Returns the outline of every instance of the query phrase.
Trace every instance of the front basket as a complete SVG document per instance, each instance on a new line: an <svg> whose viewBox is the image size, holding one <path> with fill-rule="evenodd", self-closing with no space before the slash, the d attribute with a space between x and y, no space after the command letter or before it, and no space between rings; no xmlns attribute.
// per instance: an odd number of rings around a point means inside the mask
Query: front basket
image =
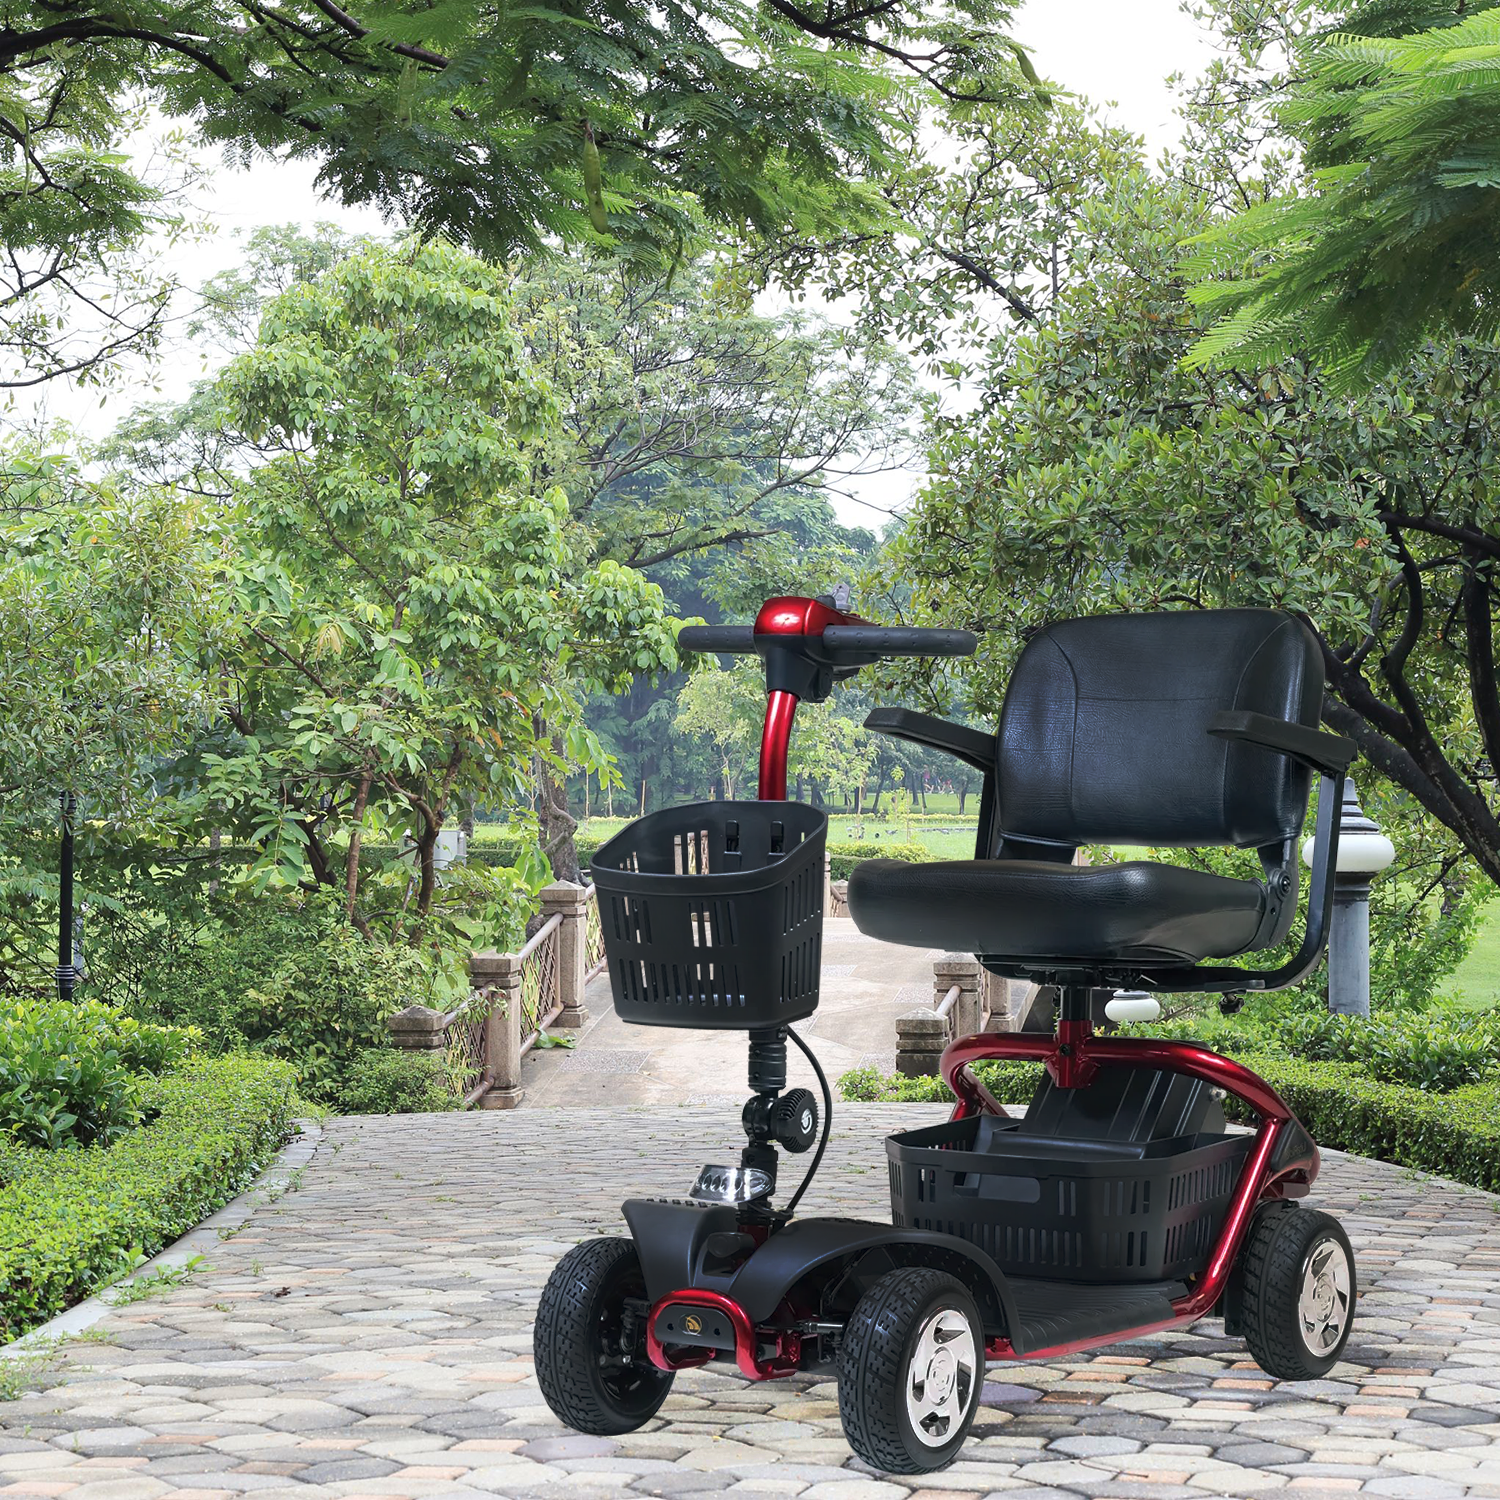
<svg viewBox="0 0 1500 1500"><path fill-rule="evenodd" d="M800 802L719 801L689 804L656 812L632 823L599 849L591 862L615 1007L622 1020L638 1024L707 1029L762 1029L810 1016L818 1005L827 815Z"/></svg>

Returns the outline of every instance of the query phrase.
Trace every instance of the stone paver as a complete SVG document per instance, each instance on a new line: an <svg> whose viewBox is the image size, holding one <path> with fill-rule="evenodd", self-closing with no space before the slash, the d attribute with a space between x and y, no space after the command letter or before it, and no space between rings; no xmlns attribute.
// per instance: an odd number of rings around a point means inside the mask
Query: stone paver
<svg viewBox="0 0 1500 1500"><path fill-rule="evenodd" d="M558 1496L558 1500L718 1494L827 1500L1032 1500L1048 1497L1382 1496L1405 1500L1500 1493L1500 1199L1329 1152L1317 1199L1342 1216L1355 1243L1365 1290L1349 1355L1325 1380L1283 1385L1266 1380L1216 1322L1043 1365L992 1366L974 1433L955 1466L917 1481L874 1476L853 1458L840 1433L834 1385L811 1377L751 1386L734 1375L687 1372L646 1430L613 1440L567 1432L544 1407L530 1365L530 1323L539 1289L556 1257L581 1236L620 1229L617 1200L632 1193L680 1193L705 1159L729 1160L738 1143L736 1111L720 1106L548 1110L331 1121L298 1189L260 1207L187 1283L113 1312L94 1331L109 1342L67 1344L28 1394L0 1406L0 1495L103 1500L378 1497ZM941 1117L933 1107L846 1106L808 1210L885 1215L884 1133Z"/></svg>
<svg viewBox="0 0 1500 1500"><path fill-rule="evenodd" d="M739 1105L746 1093L746 1053L743 1033L628 1026L613 1012L607 976L601 974L587 988L590 1022L580 1035L576 1051L548 1050L529 1052L522 1069L527 1106L575 1107L608 1104L677 1104L721 1099ZM896 1017L920 1004L932 1004L934 952L886 943L859 933L849 918L825 918L819 1009L795 1029L812 1043L830 1079L865 1063L876 1063L886 1072L895 1071ZM794 1048L790 1057L791 1083L816 1088L815 1078Z"/></svg>

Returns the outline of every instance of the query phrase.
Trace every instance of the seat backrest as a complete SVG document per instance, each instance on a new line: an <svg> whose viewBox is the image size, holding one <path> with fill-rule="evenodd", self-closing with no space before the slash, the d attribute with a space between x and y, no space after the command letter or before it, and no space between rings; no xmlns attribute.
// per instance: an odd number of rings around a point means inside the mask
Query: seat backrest
<svg viewBox="0 0 1500 1500"><path fill-rule="evenodd" d="M1009 682L998 735L997 782L1000 826L1006 840L1073 846L1092 843L1262 846L1296 836L1305 815L1310 773L1283 755L1208 734L1209 721L1219 710L1248 710L1314 727L1320 723L1324 671L1317 642L1305 625L1284 611L1236 609L1091 617L1059 622L1040 631L1024 648Z"/></svg>

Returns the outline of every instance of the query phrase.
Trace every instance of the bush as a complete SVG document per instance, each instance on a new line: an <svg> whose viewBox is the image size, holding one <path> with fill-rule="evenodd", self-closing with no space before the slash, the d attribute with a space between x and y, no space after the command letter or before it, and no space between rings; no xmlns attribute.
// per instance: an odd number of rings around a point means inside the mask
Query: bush
<svg viewBox="0 0 1500 1500"><path fill-rule="evenodd" d="M349 1065L337 1098L340 1109L349 1114L394 1114L430 1112L457 1109L461 1103L450 1066L442 1053L409 1051L390 1048L370 1048L359 1053Z"/></svg>
<svg viewBox="0 0 1500 1500"><path fill-rule="evenodd" d="M294 1063L304 1094L320 1102L335 1103L347 1068L361 1050L387 1042L386 1017L416 999L428 1000L434 978L428 957L412 948L370 942L349 926L337 901L322 894L246 902L237 922L225 923L212 940L201 945L198 962L165 979L138 1003L154 1019L198 1026L215 1051L251 1048Z"/></svg>
<svg viewBox="0 0 1500 1500"><path fill-rule="evenodd" d="M932 1075L913 1078L898 1074L883 1075L872 1066L850 1070L839 1078L837 1086L841 1099L853 1102L925 1102L952 1104L955 1099L940 1076ZM1044 1072L1040 1064L1019 1062L992 1061L976 1064L972 1072L1001 1104L1025 1104L1029 1102Z"/></svg>
<svg viewBox="0 0 1500 1500"><path fill-rule="evenodd" d="M1366 1020L1324 1013L1289 1017L1280 1028L1281 1047L1293 1057L1310 1061L1344 1061L1358 1063L1375 1079L1445 1093L1480 1081L1496 1067L1497 1026L1493 1018L1472 1016L1461 1019L1420 1011Z"/></svg>
<svg viewBox="0 0 1500 1500"><path fill-rule="evenodd" d="M1500 1191L1500 1086L1488 1081L1434 1096L1417 1088L1374 1080L1349 1063L1295 1061L1273 1056L1253 1056L1243 1060L1274 1086L1321 1146L1375 1158L1465 1182L1488 1191ZM1225 1104L1242 1118L1248 1113L1229 1099Z"/></svg>
<svg viewBox="0 0 1500 1500"><path fill-rule="evenodd" d="M847 880L855 865L870 859L900 860L907 862L930 862L943 858L923 845L915 843L885 843L868 841L829 843L826 849L830 859L831 880Z"/></svg>
<svg viewBox="0 0 1500 1500"><path fill-rule="evenodd" d="M25 1000L10 1001L0 1012L0 1132L7 1132L23 1143L53 1150L72 1144L110 1143L141 1119L140 1090L142 1076L158 1073L182 1060L198 1038L195 1031L142 1024L95 1001Z"/></svg>
<svg viewBox="0 0 1500 1500"><path fill-rule="evenodd" d="M95 1145L71 1151L12 1151L0 1159L6 1181L0 1189L0 1337L14 1338L133 1267L227 1202L270 1158L289 1135L296 1102L295 1075L289 1066L266 1058L240 1055L191 1061L141 1085L141 1105L151 1119L110 1145Z"/></svg>

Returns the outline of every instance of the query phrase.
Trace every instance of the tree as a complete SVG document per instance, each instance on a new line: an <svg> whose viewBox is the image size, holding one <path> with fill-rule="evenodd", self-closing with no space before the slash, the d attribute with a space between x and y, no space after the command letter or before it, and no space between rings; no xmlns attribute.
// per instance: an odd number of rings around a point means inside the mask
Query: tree
<svg viewBox="0 0 1500 1500"><path fill-rule="evenodd" d="M97 86L82 86L64 47L50 46L13 71L0 64L0 296L0 390L25 389L62 377L94 384L106 378L125 355L154 350L163 331L175 282L140 246L152 234L165 241L185 231L186 220L177 203L183 185L165 186L166 171L150 168L138 173L127 167L120 141L142 121L142 112ZM167 168L187 177L179 135L169 134L161 142Z"/></svg>
<svg viewBox="0 0 1500 1500"><path fill-rule="evenodd" d="M243 650L220 658L220 695L232 739L200 756L202 793L263 849L262 879L339 888L352 922L414 937L423 932L437 891L435 841L461 799L517 800L539 771L544 781L571 761L599 764L601 751L580 721L580 695L676 664L659 590L617 563L589 563L560 490L531 488L531 450L548 440L557 409L524 353L504 273L438 242L356 253L314 283L297 284L266 309L256 346L229 366L220 386L230 419L265 456L235 489L243 559L237 571ZM368 879L360 848L370 827L409 834L417 878L394 893Z"/></svg>
<svg viewBox="0 0 1500 1500"><path fill-rule="evenodd" d="M1305 146L1307 191L1252 206L1201 235L1201 253L1184 271L1198 280L1193 299L1216 321L1187 354L1190 362L1276 363L1292 352L1311 355L1336 386L1367 385L1401 368L1429 333L1494 338L1500 331L1500 252L1500 8L1470 13L1465 6L1381 2L1359 8L1346 31L1311 46L1281 113L1282 127ZM1425 28L1405 36L1390 33L1416 24Z"/></svg>
<svg viewBox="0 0 1500 1500"><path fill-rule="evenodd" d="M19 450L7 454L0 480L6 503L0 519L0 803L12 837L19 830L56 827L59 793L68 792L80 799L82 816L97 827L119 828L129 822L149 825L159 817L155 780L162 759L191 740L214 710L208 682L193 662L223 627L224 537L213 524L200 524L164 493L87 477L64 458Z"/></svg>
<svg viewBox="0 0 1500 1500"><path fill-rule="evenodd" d="M809 497L846 492L862 477L901 465L908 451L915 400L908 363L885 339L802 315L756 313L740 268L726 258L705 255L666 277L633 274L576 257L540 260L516 277L522 329L533 358L552 383L563 409L562 441L548 461L547 476L567 489L574 514L594 535L598 552L632 566L649 568L717 550L791 536L804 546Z"/></svg>
<svg viewBox="0 0 1500 1500"><path fill-rule="evenodd" d="M706 667L693 673L681 690L673 727L678 733L710 742L720 762L725 798L744 798L752 795L766 701L762 668L758 659L738 663L729 671ZM805 703L799 707L789 753L789 777L810 782L814 804L851 794L863 785L876 754L872 739L861 727L862 715L850 715L842 692L822 703Z"/></svg>
<svg viewBox="0 0 1500 1500"><path fill-rule="evenodd" d="M236 152L302 156L319 162L322 183L346 203L370 203L426 233L442 233L501 256L559 235L680 252L700 212L734 230L806 227L880 216L879 196L861 184L893 160L892 98L903 78L955 98L1008 97L1026 89L1015 51L999 31L1008 14L1002 0L956 0L941 6L844 4L804 8L793 0L672 0L650 5L546 0L519 10L480 0L458 0L415 10L395 0L368 0L350 10L332 0L292 0L289 4L188 0L167 9L139 0L100 0L60 10L39 0L16 0L0 23L0 85L13 93L56 71L70 97L99 112L139 94L165 113L197 120L204 135ZM26 129L12 120L4 131L13 142Z"/></svg>

